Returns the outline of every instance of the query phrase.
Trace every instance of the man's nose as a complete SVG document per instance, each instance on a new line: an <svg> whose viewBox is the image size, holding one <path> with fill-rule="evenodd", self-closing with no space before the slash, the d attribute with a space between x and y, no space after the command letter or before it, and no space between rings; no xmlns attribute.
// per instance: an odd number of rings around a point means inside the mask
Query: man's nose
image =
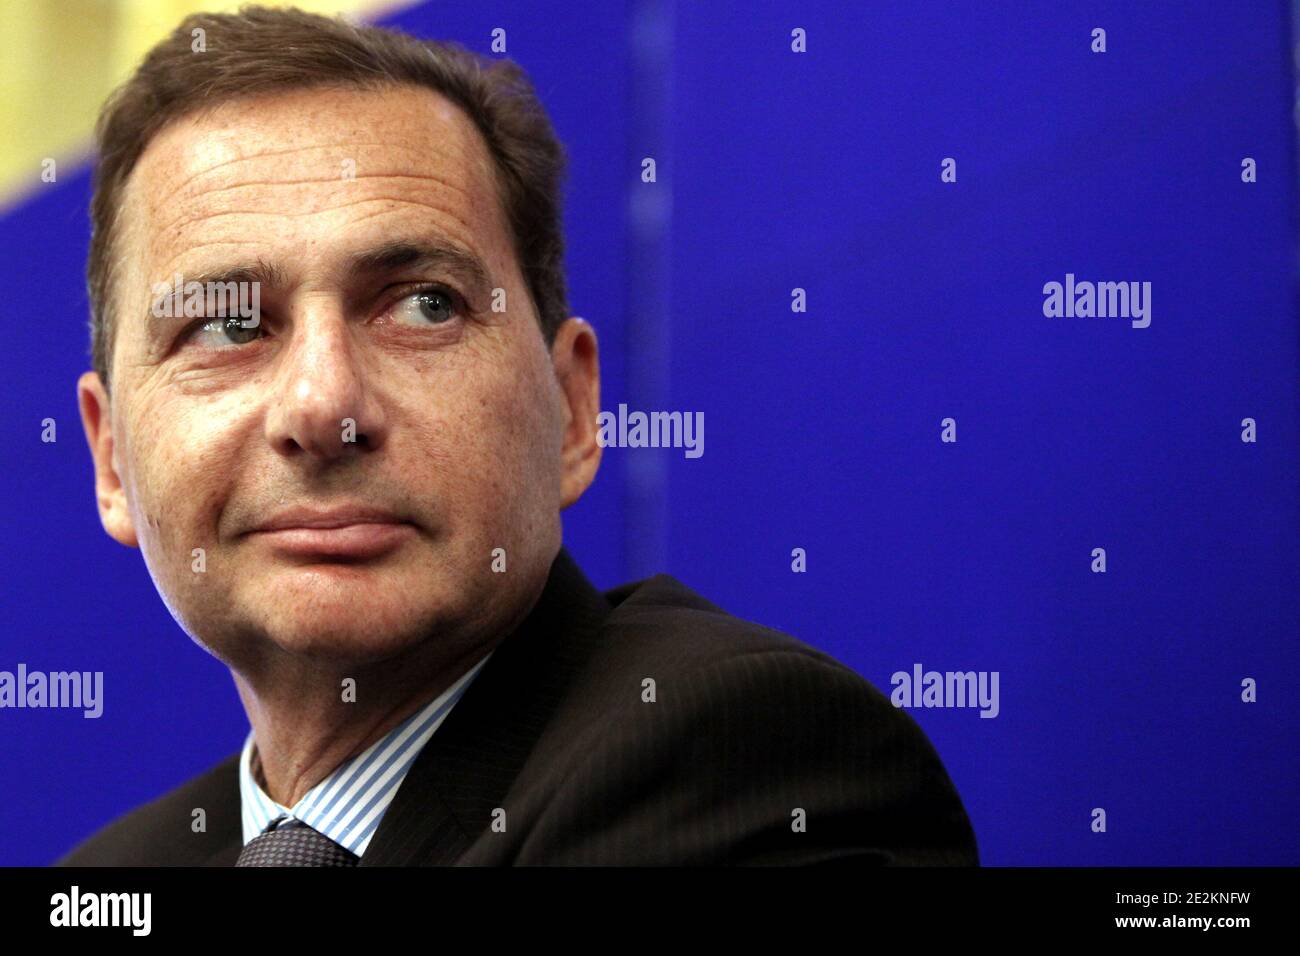
<svg viewBox="0 0 1300 956"><path fill-rule="evenodd" d="M382 409L367 378L362 342L356 342L340 306L319 302L301 308L293 321L289 342L281 356L272 403L267 416L267 437L278 452L288 455L303 453L324 460L338 458L363 450L375 450L383 444L387 428Z"/></svg>

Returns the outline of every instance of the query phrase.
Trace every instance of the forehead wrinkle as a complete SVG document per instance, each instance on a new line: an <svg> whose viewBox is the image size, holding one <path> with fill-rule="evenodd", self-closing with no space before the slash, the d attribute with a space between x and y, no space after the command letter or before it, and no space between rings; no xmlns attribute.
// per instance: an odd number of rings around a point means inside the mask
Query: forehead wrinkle
<svg viewBox="0 0 1300 956"><path fill-rule="evenodd" d="M183 189L197 179L217 172L231 165L263 159L278 158L300 152L334 150L375 148L390 151L397 149L415 151L399 143L372 142L368 143L349 143L345 144L331 143L264 149L235 156L192 173L176 187L176 191Z"/></svg>
<svg viewBox="0 0 1300 956"><path fill-rule="evenodd" d="M389 142L324 142L290 146L268 145L249 154L239 135L206 139L212 145L241 153L187 174L164 197L168 201L200 179L238 163L277 158L314 151L382 150L387 157L396 151L415 153L426 160L430 149L454 155L455 165L482 172L492 167L481 131L458 107L439 94L417 85L399 83L373 88L306 88L241 99L192 112L169 124L154 137L143 158L144 165L157 159L156 143L166 152L166 138L210 132L212 127L250 134L255 141L266 132L283 133L274 127L288 125L293 132L311 134L317 130L312 118L328 120L332 117L358 118L355 125L366 127ZM222 109L227 105L237 110L233 118ZM429 110L429 98L433 98L435 109ZM413 141L422 144L418 147L405 145ZM203 152L196 148L190 155Z"/></svg>
<svg viewBox="0 0 1300 956"><path fill-rule="evenodd" d="M227 210L205 214L200 213L164 226L152 233L150 241L150 255L161 255L165 250L166 236L199 222L208 223L228 216L267 216L277 218L299 218L337 211L368 203L379 202L391 204L387 207L349 221L350 226L393 211L395 206L415 206L426 212L431 209L449 219L462 229L466 235L474 235L476 231L471 223L455 213L442 207L405 197L389 196L370 196L319 209L300 212L268 212L262 209L236 210ZM190 249L221 240L209 240L205 243L186 247Z"/></svg>
<svg viewBox="0 0 1300 956"><path fill-rule="evenodd" d="M463 230L466 237L473 237L477 231L472 223L458 215L452 210L407 198L393 197L375 197L373 201L382 201L391 203L401 206L416 206L426 210L431 208L453 222ZM391 206L358 217L349 221L351 226L396 210ZM367 199L336 208L346 208L373 200Z"/></svg>
<svg viewBox="0 0 1300 956"><path fill-rule="evenodd" d="M473 232L472 224L446 204L408 196L370 195L354 198L347 202L331 203L327 200L317 208L296 212L267 212L261 209L226 209L210 212L196 211L189 205L184 206L174 219L162 222L151 233L158 239L198 222L209 222L229 215L270 215L279 217L298 218L336 211L369 202L387 202L420 205L435 208L468 232ZM428 189L431 194L444 190L462 198L462 204L471 209L479 206L474 192L447 178L432 174L374 174L364 177L374 184L387 184L389 180L416 180L432 184L441 189ZM355 187L354 183L331 179L318 182L339 184L337 192L352 193ZM499 213L495 191L488 189L488 200L495 216ZM295 185L317 183L316 179L291 183ZM153 251L157 252L157 242L152 242ZM251 184L240 184L253 187L261 184ZM270 183L271 188L282 183Z"/></svg>
<svg viewBox="0 0 1300 956"><path fill-rule="evenodd" d="M202 192L195 197L198 201L247 188L312 185L337 185L340 189L355 191L354 182L413 179L433 183L472 199L472 186L468 187L453 179L430 173L426 174L391 172L374 172L359 176L354 180L344 180L335 175L292 180L261 180L231 184ZM170 228L183 223L182 219L173 222L161 224L163 228ZM327 208L345 208L339 206Z"/></svg>
<svg viewBox="0 0 1300 956"><path fill-rule="evenodd" d="M330 146L319 145L315 146L288 147L281 149L271 149L252 154L242 154L222 161L194 172L188 176L177 185L165 199L169 200L181 192L196 180L209 175L215 174L229 166L262 158L273 158L316 149L328 149Z"/></svg>
<svg viewBox="0 0 1300 956"><path fill-rule="evenodd" d="M163 197L163 201L170 202L199 180L238 164L256 162L260 160L280 160L287 156L300 153L333 151L337 153L350 154L368 149L380 150L385 159L397 151L413 153L423 160L428 158L428 152L400 142L381 142L321 143L289 147L260 149L255 152L241 154L194 172L187 176ZM443 140L436 140L436 147L444 151L455 165L483 169L482 156L472 157L469 153L482 151L481 144L473 143L465 147ZM238 183L218 190L201 190L205 193L221 191L227 188L238 188L246 184ZM323 181L328 181L334 177L325 177ZM345 158L355 158L348 154Z"/></svg>
<svg viewBox="0 0 1300 956"><path fill-rule="evenodd" d="M148 213L174 205L184 210L218 197L245 189L272 188L279 186L335 185L340 189L352 191L359 182L373 183L388 180L413 180L427 182L464 196L470 205L474 205L476 187L482 186L494 200L497 192L495 178L490 169L485 171L479 166L472 167L473 171L484 172L486 180L472 175L467 167L451 163L451 170L463 173L457 177L442 170L426 172L386 171L367 171L349 181L335 175L297 179L260 179L244 182L238 182L196 191L189 197L180 197L181 189L177 189L149 203ZM159 224L163 230L187 223L183 211L177 219ZM197 218L204 218L201 212Z"/></svg>
<svg viewBox="0 0 1300 956"><path fill-rule="evenodd" d="M358 217L350 221L350 225L358 224L395 211L391 206ZM462 229L467 236L472 236L475 230L464 220L449 212L438 210ZM425 204L399 200L389 200L398 204L409 205L415 205L427 208ZM471 250L482 259L482 255L478 253L477 249L473 249L471 244L465 243L471 246Z"/></svg>
<svg viewBox="0 0 1300 956"><path fill-rule="evenodd" d="M164 278L167 274L175 271L174 266L178 260L185 256L200 250L216 246L258 246L262 244L254 240L212 240L198 243L178 252L169 259L162 271Z"/></svg>

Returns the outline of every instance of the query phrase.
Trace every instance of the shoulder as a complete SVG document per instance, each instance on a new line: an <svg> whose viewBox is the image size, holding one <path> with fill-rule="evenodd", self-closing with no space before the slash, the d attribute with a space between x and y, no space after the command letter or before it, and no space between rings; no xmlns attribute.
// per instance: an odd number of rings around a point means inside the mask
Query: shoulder
<svg viewBox="0 0 1300 956"><path fill-rule="evenodd" d="M614 608L605 622L587 686L606 703L574 741L573 780L559 806L557 832L567 834L557 858L586 862L618 861L608 848L635 846L655 862L827 862L842 859L900 864L978 863L974 834L959 797L933 745L913 718L853 669L797 638L729 614L666 575L610 592ZM582 825L598 809L605 833Z"/></svg>
<svg viewBox="0 0 1300 956"><path fill-rule="evenodd" d="M908 716L892 706L886 696L847 665L805 641L778 630L729 613L669 575L663 574L606 593L613 607L601 628L594 668L607 676L652 678L655 684L672 684L691 693L693 702L704 704L710 695L735 694L756 703L773 697L820 709L839 696L856 699L872 719L894 722Z"/></svg>
<svg viewBox="0 0 1300 956"><path fill-rule="evenodd" d="M646 580L621 586L605 593L612 607L602 626L602 645L639 661L651 660L676 671L690 670L757 653L786 652L829 667L855 673L834 658L806 642L768 626L733 615L669 575L660 574Z"/></svg>
<svg viewBox="0 0 1300 956"><path fill-rule="evenodd" d="M239 753L235 753L209 770L117 818L81 842L55 862L54 866L172 866L199 865L238 834L240 809L238 782ZM196 832L196 810L202 810L203 827Z"/></svg>

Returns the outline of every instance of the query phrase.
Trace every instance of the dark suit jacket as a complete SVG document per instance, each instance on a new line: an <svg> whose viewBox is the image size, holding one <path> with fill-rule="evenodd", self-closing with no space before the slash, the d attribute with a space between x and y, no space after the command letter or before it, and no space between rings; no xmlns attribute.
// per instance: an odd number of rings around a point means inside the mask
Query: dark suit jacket
<svg viewBox="0 0 1300 956"><path fill-rule="evenodd" d="M863 862L902 864L978 864L976 841L964 808L937 754L915 721L855 672L799 640L731 616L665 574L601 594L561 549L539 602L521 627L504 641L415 760L362 858L361 865L597 864L606 865ZM58 861L57 865L233 865L242 847L237 752L207 772L109 824ZM207 833L191 832L192 811L206 809ZM655 701L643 701L643 680L654 679ZM505 832L491 826L496 808L505 810ZM803 833L793 826L802 809Z"/></svg>

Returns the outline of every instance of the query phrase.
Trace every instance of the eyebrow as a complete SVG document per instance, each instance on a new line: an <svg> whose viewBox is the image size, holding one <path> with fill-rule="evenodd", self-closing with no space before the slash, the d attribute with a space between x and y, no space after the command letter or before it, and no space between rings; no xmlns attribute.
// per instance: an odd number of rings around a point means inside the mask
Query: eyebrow
<svg viewBox="0 0 1300 956"><path fill-rule="evenodd" d="M453 243L439 239L426 240L400 240L388 241L349 256L345 270L350 277L379 275L405 269L442 269L460 278L467 288L466 296L472 307L488 296L493 284L489 270L477 255ZM249 264L181 274L185 283L198 282L206 287L210 283L256 283L268 289L282 288L288 282L283 269L259 257ZM174 277L168 277L160 282L171 282Z"/></svg>
<svg viewBox="0 0 1300 956"><path fill-rule="evenodd" d="M354 275L362 275L392 272L406 268L429 269L440 268L456 275L469 287L468 295L472 304L487 296L493 284L488 269L478 256L458 245L441 240L428 240L414 241L399 240L387 242L354 255L349 259L349 271Z"/></svg>
<svg viewBox="0 0 1300 956"><path fill-rule="evenodd" d="M260 258L248 265L190 273L180 273L185 283L197 282L206 286L209 283L250 283L255 282L263 286L274 288L285 284L285 275L282 269ZM167 282L174 278L170 276L160 281Z"/></svg>

